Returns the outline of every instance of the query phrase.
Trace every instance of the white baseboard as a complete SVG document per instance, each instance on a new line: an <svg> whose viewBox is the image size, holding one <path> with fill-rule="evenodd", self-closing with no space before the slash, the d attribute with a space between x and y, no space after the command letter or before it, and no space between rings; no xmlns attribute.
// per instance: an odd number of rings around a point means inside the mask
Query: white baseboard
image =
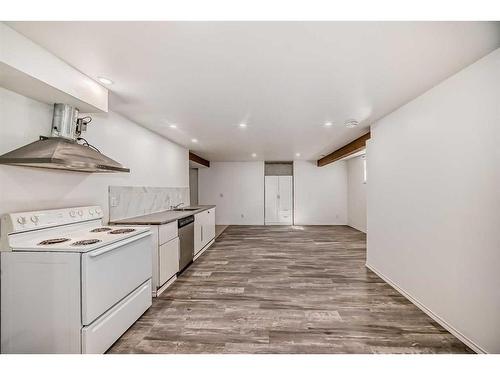
<svg viewBox="0 0 500 375"><path fill-rule="evenodd" d="M352 224L347 224L348 226L361 232L367 234L367 233L366 229L363 229L359 227L355 226Z"/></svg>
<svg viewBox="0 0 500 375"><path fill-rule="evenodd" d="M215 238L214 238L202 249L195 255L193 261L194 261L202 255L215 241Z"/></svg>
<svg viewBox="0 0 500 375"><path fill-rule="evenodd" d="M421 310L432 319L441 325L460 341L466 345L471 349L477 353L482 354L488 354L488 352L471 340L464 335L450 324L440 317L434 313L417 299L412 296L404 290L397 285L396 283L379 271L374 267L366 263L365 266L369 269L411 302Z"/></svg>
<svg viewBox="0 0 500 375"><path fill-rule="evenodd" d="M161 287L159 288L153 296L153 297L157 297L161 295L166 289L176 281L177 277L178 276L174 275Z"/></svg>

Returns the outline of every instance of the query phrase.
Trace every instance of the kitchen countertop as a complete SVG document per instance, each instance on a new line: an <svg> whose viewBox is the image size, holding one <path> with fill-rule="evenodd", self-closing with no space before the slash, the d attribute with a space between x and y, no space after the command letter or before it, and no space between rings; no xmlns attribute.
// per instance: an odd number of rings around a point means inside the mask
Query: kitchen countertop
<svg viewBox="0 0 500 375"><path fill-rule="evenodd" d="M216 207L215 205L197 205L195 206L187 206L181 208L197 208L196 210L190 211L180 211L168 210L149 214L135 217L117 220L108 222L111 224L124 225L159 225L169 223L188 216L197 214L198 213Z"/></svg>

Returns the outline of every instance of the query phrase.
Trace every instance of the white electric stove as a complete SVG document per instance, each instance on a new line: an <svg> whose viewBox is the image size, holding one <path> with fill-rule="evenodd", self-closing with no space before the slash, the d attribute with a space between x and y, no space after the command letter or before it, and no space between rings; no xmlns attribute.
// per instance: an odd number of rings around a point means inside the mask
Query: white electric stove
<svg viewBox="0 0 500 375"><path fill-rule="evenodd" d="M0 234L1 301L0 312L1 333L0 352L5 353L103 353L144 313L151 304L152 246L150 227L138 226L119 227L103 225L101 207L91 206L42 211L7 214L1 217Z"/></svg>

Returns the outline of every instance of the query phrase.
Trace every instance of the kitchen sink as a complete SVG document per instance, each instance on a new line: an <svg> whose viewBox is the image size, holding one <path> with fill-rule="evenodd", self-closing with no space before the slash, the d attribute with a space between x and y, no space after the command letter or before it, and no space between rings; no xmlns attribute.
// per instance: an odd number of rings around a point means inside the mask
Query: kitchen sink
<svg viewBox="0 0 500 375"><path fill-rule="evenodd" d="M194 211L200 209L198 208L175 208L177 209L173 209L173 211Z"/></svg>

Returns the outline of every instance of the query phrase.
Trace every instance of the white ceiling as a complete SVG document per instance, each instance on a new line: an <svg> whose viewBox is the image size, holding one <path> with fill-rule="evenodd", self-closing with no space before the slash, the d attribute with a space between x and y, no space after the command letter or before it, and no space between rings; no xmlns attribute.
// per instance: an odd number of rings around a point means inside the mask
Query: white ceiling
<svg viewBox="0 0 500 375"><path fill-rule="evenodd" d="M369 124L424 92L439 82L500 46L500 23L459 22L91 22L8 22L10 26L30 38L91 77L103 76L112 79L110 103L111 109L213 161L268 160L292 160L298 152L302 159L315 159L345 144L367 131ZM352 117L362 123L355 129L344 128L343 122ZM335 125L327 129L323 125L325 121L332 121ZM238 123L245 121L248 125L246 129L240 129ZM177 129L170 129L169 123L177 124ZM200 141L196 144L191 142L192 137Z"/></svg>

